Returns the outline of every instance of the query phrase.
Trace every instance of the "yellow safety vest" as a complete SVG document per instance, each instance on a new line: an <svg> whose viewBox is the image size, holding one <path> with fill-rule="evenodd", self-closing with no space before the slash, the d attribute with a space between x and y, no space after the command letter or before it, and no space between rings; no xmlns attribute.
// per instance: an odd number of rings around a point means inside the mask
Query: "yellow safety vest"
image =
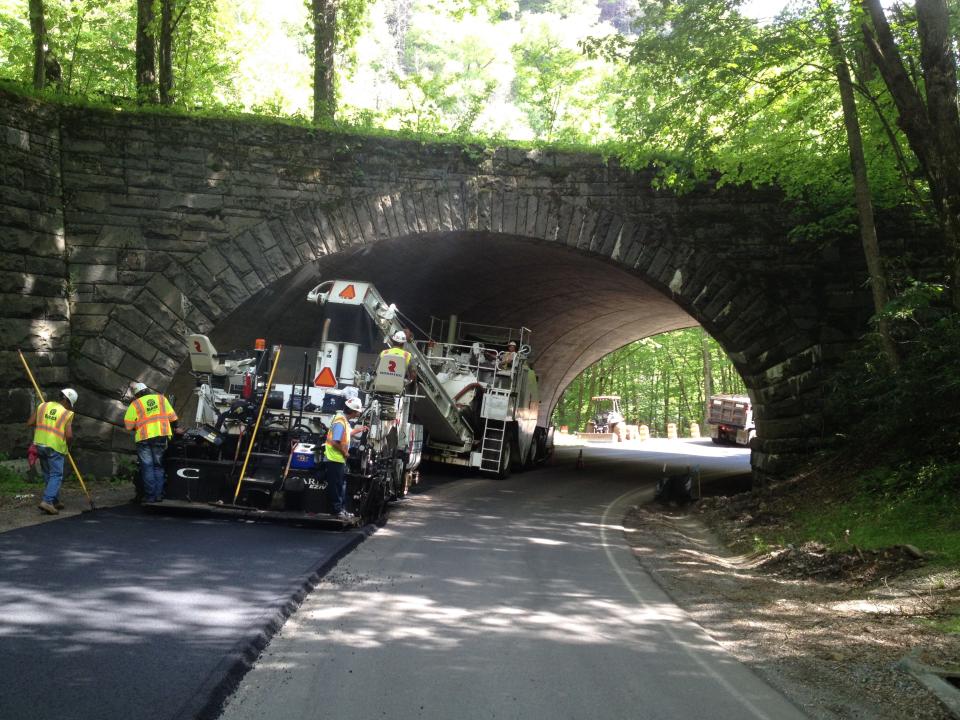
<svg viewBox="0 0 960 720"><path fill-rule="evenodd" d="M33 440L34 444L48 447L62 454L67 454L66 432L75 414L54 400L41 404L37 409L35 418L36 426Z"/></svg>
<svg viewBox="0 0 960 720"><path fill-rule="evenodd" d="M124 422L127 430L136 430L135 441L139 442L158 437L169 437L173 435L170 423L178 419L169 402L163 395L154 393L135 399L130 405L125 413Z"/></svg>
<svg viewBox="0 0 960 720"><path fill-rule="evenodd" d="M409 369L412 359L412 354L401 347L392 347L381 352L381 357L385 355L396 355L404 358L407 366Z"/></svg>
<svg viewBox="0 0 960 720"><path fill-rule="evenodd" d="M342 424L344 431L344 437L348 439L348 444L351 431L349 424L345 416L337 413L332 421L325 440L325 447L324 452L326 460L341 463L346 463L346 458L339 448L334 444L333 435L334 428L338 423Z"/></svg>

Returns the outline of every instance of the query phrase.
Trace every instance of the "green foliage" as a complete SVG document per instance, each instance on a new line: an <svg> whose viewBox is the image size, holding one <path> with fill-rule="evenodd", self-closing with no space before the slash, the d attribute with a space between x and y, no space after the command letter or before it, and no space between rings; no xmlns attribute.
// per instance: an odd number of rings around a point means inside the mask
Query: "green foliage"
<svg viewBox="0 0 960 720"><path fill-rule="evenodd" d="M738 13L738 3L725 0L669 0L641 5L636 39L614 36L587 43L590 53L628 61L620 76L621 92L610 97L616 108L616 126L628 146L626 161L634 167L660 166L663 183L682 191L694 181L719 172L719 183L777 184L793 203L802 226L794 232L794 239L818 239L854 229L852 178L833 61L830 55L821 7L812 2L798 3L771 24L762 26ZM889 208L918 193L913 178L916 164L903 149L887 92L864 65L856 12L836 2L837 12L846 20L844 42L861 94L859 106L875 206ZM663 149L675 152L681 161L662 161Z"/></svg>
<svg viewBox="0 0 960 720"><path fill-rule="evenodd" d="M37 484L29 481L19 472L4 464L8 459L6 454L0 452L0 495L14 495L29 492L36 489Z"/></svg>
<svg viewBox="0 0 960 720"><path fill-rule="evenodd" d="M945 313L929 302L942 291L930 286L916 285L913 292L902 297L893 305L890 314L895 317L909 319L898 324L894 332L903 356L900 371L895 372L885 363L873 336L866 338L862 346L850 353L841 368L828 380L825 408L828 435L841 440L847 452L895 463L901 458L935 458L952 461L960 458L960 365L956 362L960 343L960 316ZM910 296L921 300L911 308L905 301ZM923 481L928 475L919 475L918 480Z"/></svg>
<svg viewBox="0 0 960 720"><path fill-rule="evenodd" d="M730 360L715 341L697 327L663 334L636 341L610 354L585 370L566 388L554 411L552 422L558 427L565 425L574 430L583 430L591 416L590 398L597 395L620 394L622 408L628 424L647 424L653 433L665 436L667 423L675 423L684 431L693 421L703 425L706 400L704 378L704 345L710 357L713 393L746 393L746 388Z"/></svg>
<svg viewBox="0 0 960 720"><path fill-rule="evenodd" d="M909 543L933 554L932 561L937 564L956 566L960 559L960 529L956 521L960 507L960 494L956 479L960 470L960 463L933 463L889 468L876 468L862 475L851 497L846 500L799 513L792 524L794 537L803 539L816 538L842 551L854 546L864 549L874 549Z"/></svg>

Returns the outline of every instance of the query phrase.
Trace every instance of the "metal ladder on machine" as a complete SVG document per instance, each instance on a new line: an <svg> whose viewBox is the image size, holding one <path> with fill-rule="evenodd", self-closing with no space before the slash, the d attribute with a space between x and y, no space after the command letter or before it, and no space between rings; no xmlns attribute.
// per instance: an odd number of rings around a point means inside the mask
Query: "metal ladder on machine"
<svg viewBox="0 0 960 720"><path fill-rule="evenodd" d="M506 421L486 419L482 440L480 470L493 473L499 473L505 439Z"/></svg>

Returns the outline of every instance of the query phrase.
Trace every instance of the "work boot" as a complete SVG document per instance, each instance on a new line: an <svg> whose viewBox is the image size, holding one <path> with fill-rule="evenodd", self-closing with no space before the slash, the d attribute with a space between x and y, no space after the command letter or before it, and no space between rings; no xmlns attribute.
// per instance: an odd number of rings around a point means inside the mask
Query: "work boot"
<svg viewBox="0 0 960 720"><path fill-rule="evenodd" d="M58 510L62 510L65 506L63 502L58 498L56 498L53 503L54 507Z"/></svg>
<svg viewBox="0 0 960 720"><path fill-rule="evenodd" d="M40 510L50 515L55 515L59 514L59 510L53 505L45 501L41 501L38 506Z"/></svg>

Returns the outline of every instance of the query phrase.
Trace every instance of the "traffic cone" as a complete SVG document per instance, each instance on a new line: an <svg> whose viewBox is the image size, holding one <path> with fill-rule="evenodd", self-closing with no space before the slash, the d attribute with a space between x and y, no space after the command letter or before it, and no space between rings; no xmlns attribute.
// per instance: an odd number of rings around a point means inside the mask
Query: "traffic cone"
<svg viewBox="0 0 960 720"><path fill-rule="evenodd" d="M582 449L580 449L576 463L575 467L579 470L582 470L584 466L583 459L583 453Z"/></svg>

